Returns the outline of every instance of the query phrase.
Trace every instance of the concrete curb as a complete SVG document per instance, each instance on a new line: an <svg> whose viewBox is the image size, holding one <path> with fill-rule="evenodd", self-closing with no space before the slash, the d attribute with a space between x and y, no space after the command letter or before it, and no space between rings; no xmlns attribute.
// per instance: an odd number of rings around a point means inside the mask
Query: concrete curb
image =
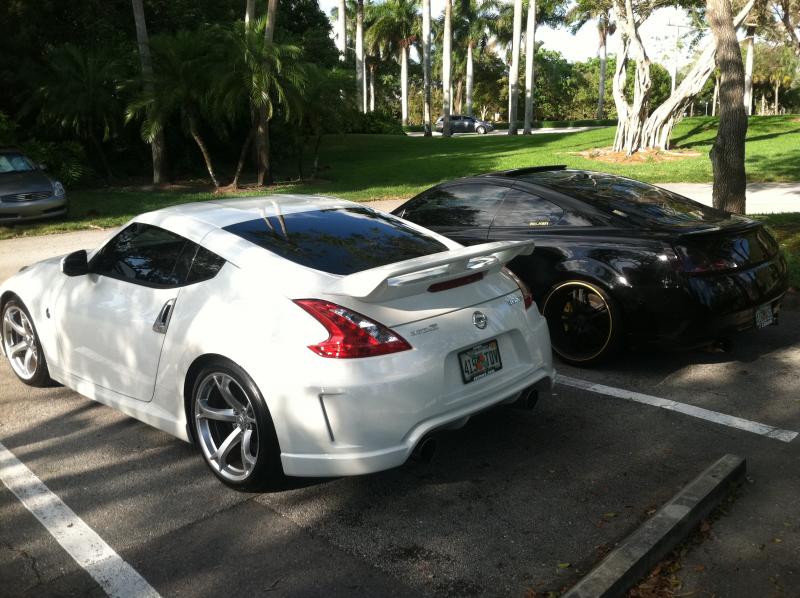
<svg viewBox="0 0 800 598"><path fill-rule="evenodd" d="M728 493L730 485L741 480L746 472L746 459L727 453L685 487L669 501L651 518L645 522L572 588L564 594L564 598L604 598L621 597L673 549L684 540L700 521L710 513Z"/></svg>

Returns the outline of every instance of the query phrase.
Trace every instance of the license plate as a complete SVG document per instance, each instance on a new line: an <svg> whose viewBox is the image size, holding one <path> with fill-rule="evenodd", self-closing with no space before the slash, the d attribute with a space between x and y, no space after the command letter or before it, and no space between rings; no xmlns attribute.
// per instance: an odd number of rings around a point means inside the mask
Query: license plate
<svg viewBox="0 0 800 598"><path fill-rule="evenodd" d="M496 340L491 340L463 351L458 354L463 382L466 384L482 378L502 369L502 364L498 344Z"/></svg>
<svg viewBox="0 0 800 598"><path fill-rule="evenodd" d="M774 320L774 314L771 304L766 304L757 308L755 315L755 325L757 329L763 328L772 324Z"/></svg>

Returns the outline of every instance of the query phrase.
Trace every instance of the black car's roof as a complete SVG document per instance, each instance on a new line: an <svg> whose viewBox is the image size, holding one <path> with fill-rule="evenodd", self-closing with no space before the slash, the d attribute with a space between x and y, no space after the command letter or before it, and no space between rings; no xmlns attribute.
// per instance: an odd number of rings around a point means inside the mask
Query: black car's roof
<svg viewBox="0 0 800 598"><path fill-rule="evenodd" d="M581 169L570 169L565 165L546 165L492 172L442 183L441 186L484 180L495 184L526 187L547 199L563 205L566 201L583 212L603 213L614 218L618 224L622 223L675 228L685 232L696 229L699 233L710 228L751 225L754 221L709 207L665 189L624 176Z"/></svg>

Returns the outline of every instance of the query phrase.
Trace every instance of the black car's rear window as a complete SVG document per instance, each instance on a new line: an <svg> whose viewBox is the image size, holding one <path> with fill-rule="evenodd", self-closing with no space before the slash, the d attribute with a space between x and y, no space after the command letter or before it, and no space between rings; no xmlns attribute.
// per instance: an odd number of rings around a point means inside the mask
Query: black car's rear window
<svg viewBox="0 0 800 598"><path fill-rule="evenodd" d="M302 212L250 220L225 227L226 230L282 257L304 266L334 274L345 275L388 264L448 250L444 244L412 228L395 218L366 208L348 207Z"/></svg>
<svg viewBox="0 0 800 598"><path fill-rule="evenodd" d="M587 203L606 212L638 224L670 225L674 226L718 223L732 218L726 212L709 207L667 190L649 184L618 176L590 172L562 170L519 174L517 178L548 188Z"/></svg>

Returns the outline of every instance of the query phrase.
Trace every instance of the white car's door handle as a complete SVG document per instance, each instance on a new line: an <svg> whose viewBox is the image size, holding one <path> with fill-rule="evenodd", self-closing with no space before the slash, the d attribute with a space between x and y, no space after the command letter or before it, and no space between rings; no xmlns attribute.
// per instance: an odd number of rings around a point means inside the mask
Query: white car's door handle
<svg viewBox="0 0 800 598"><path fill-rule="evenodd" d="M172 298L166 302L160 311L158 317L157 317L152 329L156 332L164 334L166 333L173 313L176 299Z"/></svg>

